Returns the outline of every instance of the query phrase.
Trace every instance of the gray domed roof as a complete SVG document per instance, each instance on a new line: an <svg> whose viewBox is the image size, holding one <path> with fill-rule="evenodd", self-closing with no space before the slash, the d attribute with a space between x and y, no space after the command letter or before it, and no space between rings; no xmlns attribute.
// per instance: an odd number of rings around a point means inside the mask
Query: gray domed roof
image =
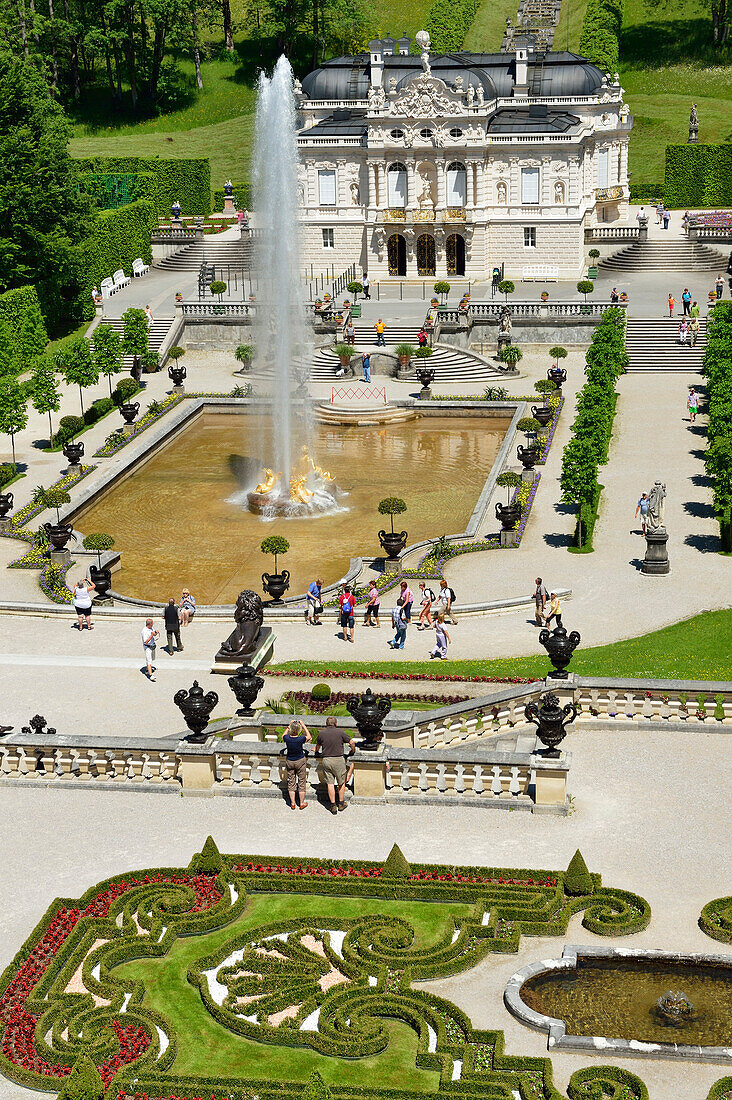
<svg viewBox="0 0 732 1100"><path fill-rule="evenodd" d="M482 86L486 100L493 100L497 94L494 82L484 69L476 67L467 67L456 64L452 57L436 58L435 62L443 62L447 64L431 64L432 76L442 80L450 86L454 85L458 76L462 78L464 88L471 84L474 88ZM397 90L400 90L410 83L422 77L422 67L417 68L410 68L397 82ZM392 68L388 69L387 82L396 74Z"/></svg>
<svg viewBox="0 0 732 1100"><path fill-rule="evenodd" d="M355 57L347 56L334 59L324 63L321 67L308 74L302 81L302 88L305 95L312 99L366 99L370 85L369 67L370 63L369 55L361 55Z"/></svg>

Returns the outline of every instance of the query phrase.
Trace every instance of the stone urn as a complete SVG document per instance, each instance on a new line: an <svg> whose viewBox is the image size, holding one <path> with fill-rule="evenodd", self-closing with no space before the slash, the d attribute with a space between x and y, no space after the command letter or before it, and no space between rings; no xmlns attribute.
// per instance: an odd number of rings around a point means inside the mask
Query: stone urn
<svg viewBox="0 0 732 1100"><path fill-rule="evenodd" d="M120 412L123 418L125 424L130 425L135 421L140 408L139 402L125 402L120 405Z"/></svg>
<svg viewBox="0 0 732 1100"><path fill-rule="evenodd" d="M580 634L576 631L572 631L569 635L563 626L558 626L553 630L543 629L539 635L539 642L546 649L553 667L552 678L568 679L567 667L570 662L573 653L580 641Z"/></svg>
<svg viewBox="0 0 732 1100"><path fill-rule="evenodd" d="M557 366L552 366L547 372L547 379L555 383L558 388L567 381L567 373L565 368L561 368Z"/></svg>
<svg viewBox="0 0 732 1100"><path fill-rule="evenodd" d="M0 493L0 519L4 519L12 509L13 505L14 497L12 492L5 493Z"/></svg>
<svg viewBox="0 0 732 1100"><path fill-rule="evenodd" d="M44 523L43 528L47 533L52 550L59 552L64 550L71 539L75 537L73 534L73 525L70 523L60 523Z"/></svg>
<svg viewBox="0 0 732 1100"><path fill-rule="evenodd" d="M542 427L546 427L551 421L553 419L554 413L550 405L540 405L531 407L532 416L537 420Z"/></svg>
<svg viewBox="0 0 732 1100"><path fill-rule="evenodd" d="M205 694L196 680L189 690L181 689L173 697L174 704L179 707L190 733L187 740L193 743L203 743L206 738L205 731L208 725L211 713L218 702L218 694L212 690Z"/></svg>
<svg viewBox="0 0 732 1100"><path fill-rule="evenodd" d="M84 445L83 441L73 442L65 442L62 448L62 453L71 466L80 466L82 458L84 454Z"/></svg>
<svg viewBox="0 0 732 1100"><path fill-rule="evenodd" d="M245 664L238 667L232 676L228 677L228 683L235 696L240 708L237 713L241 715L250 715L254 713L253 704L259 692L264 685L264 679L257 675L257 670L251 665Z"/></svg>
<svg viewBox="0 0 732 1100"><path fill-rule="evenodd" d="M428 389L435 380L435 367L421 366L416 369L416 376L424 389Z"/></svg>
<svg viewBox="0 0 732 1100"><path fill-rule="evenodd" d="M168 374L175 387L182 387L183 382L187 375L186 367L180 363L173 363L168 366Z"/></svg>
<svg viewBox="0 0 732 1100"><path fill-rule="evenodd" d="M575 720L578 710L573 702L561 707L557 696L552 693L547 693L539 702L533 701L526 705L524 712L525 717L529 722L537 725L537 737L546 748L540 754L548 758L558 758L560 754L557 747L566 735L566 726Z"/></svg>
<svg viewBox="0 0 732 1100"><path fill-rule="evenodd" d="M95 586L97 598L103 600L109 599L109 592L112 582L112 574L109 568L91 565L89 569L89 575L90 579Z"/></svg>
<svg viewBox="0 0 732 1100"><path fill-rule="evenodd" d="M290 582L290 572L284 568L281 573L268 574L266 572L262 574L262 583L264 591L271 597L271 602L275 604L282 602L282 598L285 592L289 588Z"/></svg>
<svg viewBox="0 0 732 1100"><path fill-rule="evenodd" d="M359 733L365 739L360 747L365 750L375 751L383 737L382 728L386 716L391 709L391 701L384 697L376 697L369 687L363 696L351 696L346 703L346 708L355 720Z"/></svg>
<svg viewBox="0 0 732 1100"><path fill-rule="evenodd" d="M535 441L525 447L522 445L517 446L517 456L526 471L532 470L539 457L539 449Z"/></svg>
<svg viewBox="0 0 732 1100"><path fill-rule="evenodd" d="M380 530L378 534L379 540L382 548L385 552L388 559L393 561L398 559L401 552L405 547L408 535L407 531L395 532Z"/></svg>
<svg viewBox="0 0 732 1100"><path fill-rule="evenodd" d="M516 526L520 518L521 512L520 505L513 501L509 504L505 505L500 502L496 503L495 511L496 517L501 523L503 530L513 530Z"/></svg>

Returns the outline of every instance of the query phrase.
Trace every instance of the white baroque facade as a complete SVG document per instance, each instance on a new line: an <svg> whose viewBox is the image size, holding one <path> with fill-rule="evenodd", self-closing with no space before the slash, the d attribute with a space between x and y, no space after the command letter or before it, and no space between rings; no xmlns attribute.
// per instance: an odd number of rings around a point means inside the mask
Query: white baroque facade
<svg viewBox="0 0 732 1100"><path fill-rule="evenodd" d="M429 35L417 33L421 56L411 55L409 39L372 41L369 56L339 58L327 63L294 86L299 117L299 190L304 258L316 271L333 265L337 273L354 262L374 279L451 277L490 278L493 268L503 265L506 278L521 278L526 269L548 264L561 277L578 277L584 265L584 226L624 219L628 202L628 138L632 123L617 76L604 75L595 66L571 53L535 53L530 38L518 39L513 53L429 56Z"/></svg>

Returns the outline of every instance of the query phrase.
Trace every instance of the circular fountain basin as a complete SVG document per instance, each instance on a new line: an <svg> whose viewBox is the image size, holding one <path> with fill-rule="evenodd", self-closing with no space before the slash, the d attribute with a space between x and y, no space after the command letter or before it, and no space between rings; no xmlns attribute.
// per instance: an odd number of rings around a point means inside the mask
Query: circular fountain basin
<svg viewBox="0 0 732 1100"><path fill-rule="evenodd" d="M335 485L333 485L333 494L323 491L318 491L306 502L294 501L286 494L277 495L252 492L248 493L246 498L249 510L253 513L268 518L274 518L279 516L289 518L302 518L315 515L326 514L338 508Z"/></svg>
<svg viewBox="0 0 732 1100"><path fill-rule="evenodd" d="M507 1008L522 1024L548 1032L548 1048L625 1056L680 1058L694 1061L732 1064L732 956L674 953L633 949L565 945L562 957L539 961L522 968L509 979L503 996ZM672 985L682 988L694 1006L694 1013L685 1021L665 1022L657 1013L657 1002Z"/></svg>

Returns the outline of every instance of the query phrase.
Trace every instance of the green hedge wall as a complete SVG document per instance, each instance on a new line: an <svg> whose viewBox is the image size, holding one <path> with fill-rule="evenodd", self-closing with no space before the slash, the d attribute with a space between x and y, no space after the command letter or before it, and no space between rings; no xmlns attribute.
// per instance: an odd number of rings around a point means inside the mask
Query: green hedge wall
<svg viewBox="0 0 732 1100"><path fill-rule="evenodd" d="M431 37L431 47L434 53L461 51L465 36L473 21L478 7L478 0L434 0L427 15L425 26Z"/></svg>
<svg viewBox="0 0 732 1100"><path fill-rule="evenodd" d="M156 178L156 192L157 214L169 216L171 204L177 199L181 203L183 214L199 214L208 215L211 211L211 189L210 164L208 159L180 159L153 157L148 158L134 157L97 157L81 160L82 172L151 175Z"/></svg>
<svg viewBox="0 0 732 1100"><path fill-rule="evenodd" d="M665 185L661 182L656 183L640 183L636 184L630 183L630 202L633 204L656 204L660 201L664 201L665 193Z"/></svg>
<svg viewBox="0 0 732 1100"><path fill-rule="evenodd" d="M157 208L159 187L157 173L145 172L132 174L84 172L80 174L79 179L81 189L92 196L97 207L104 210L117 208L140 199L149 199L155 202Z"/></svg>
<svg viewBox="0 0 732 1100"><path fill-rule="evenodd" d="M95 285L100 286L103 279L113 275L115 270L122 268L128 276L132 276L132 261L139 256L148 264L151 260L150 233L157 225L157 214L154 202L146 198L115 209L101 212L95 219L89 236L80 247L82 275L86 282L87 291L84 302L85 316L92 317L94 312L90 289Z"/></svg>
<svg viewBox="0 0 732 1100"><path fill-rule="evenodd" d="M623 5L621 0L588 0L584 19L579 53L606 71L613 73L618 69L619 59L619 39L622 23Z"/></svg>
<svg viewBox="0 0 732 1100"><path fill-rule="evenodd" d="M732 143L715 145L703 144L667 145L666 150L665 181L664 187L666 204L671 208L702 207L729 205L732 201Z"/></svg>
<svg viewBox="0 0 732 1100"><path fill-rule="evenodd" d="M239 210L248 209L252 209L252 188L249 182L233 183L235 207ZM222 187L213 189L213 212L218 213L223 212L224 200L224 189Z"/></svg>
<svg viewBox="0 0 732 1100"><path fill-rule="evenodd" d="M48 337L35 287L27 286L9 290L0 296L0 343L3 353L0 359L0 373L17 374L28 368L33 359L42 354L48 341Z"/></svg>

